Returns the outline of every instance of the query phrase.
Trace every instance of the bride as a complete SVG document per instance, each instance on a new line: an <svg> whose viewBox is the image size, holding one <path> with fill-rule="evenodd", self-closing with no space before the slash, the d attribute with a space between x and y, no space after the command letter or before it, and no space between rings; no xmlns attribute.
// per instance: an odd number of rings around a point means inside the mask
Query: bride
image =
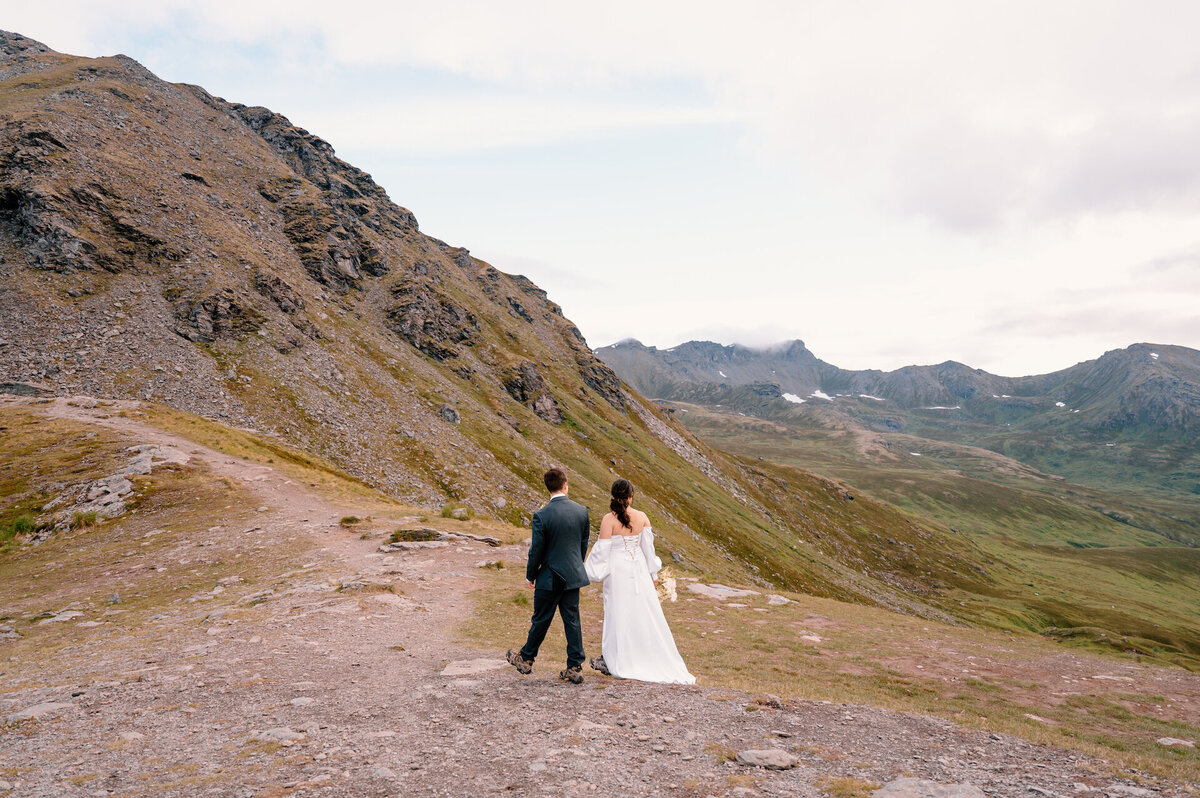
<svg viewBox="0 0 1200 798"><path fill-rule="evenodd" d="M593 668L620 678L663 683L694 684L696 679L688 671L678 651L659 602L655 586L662 562L654 553L653 534L646 514L630 507L634 489L628 480L618 479L612 486L611 512L602 519L599 538L584 564L590 579L603 582L604 617L601 658L592 660Z"/></svg>

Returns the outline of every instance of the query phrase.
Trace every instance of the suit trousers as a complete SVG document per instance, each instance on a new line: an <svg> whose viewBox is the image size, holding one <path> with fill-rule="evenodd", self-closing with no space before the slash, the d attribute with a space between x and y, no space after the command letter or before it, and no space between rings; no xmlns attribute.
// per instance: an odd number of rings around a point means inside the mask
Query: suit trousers
<svg viewBox="0 0 1200 798"><path fill-rule="evenodd" d="M527 641L520 652L521 657L530 662L534 661L557 610L562 619L567 643L567 668L581 666L585 657L583 645L579 606L580 588L565 589L565 582L554 574L551 589L534 589L534 609Z"/></svg>

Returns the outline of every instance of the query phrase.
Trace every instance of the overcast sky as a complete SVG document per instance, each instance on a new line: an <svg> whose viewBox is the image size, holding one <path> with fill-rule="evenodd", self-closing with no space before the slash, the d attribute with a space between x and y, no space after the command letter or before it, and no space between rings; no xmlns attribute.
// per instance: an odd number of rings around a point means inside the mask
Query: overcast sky
<svg viewBox="0 0 1200 798"><path fill-rule="evenodd" d="M1139 341L1200 347L1200 6L1193 2L738 2L432 2L143 2L0 0L0 24L67 53L95 56L126 53L168 80L198 84L233 101L267 106L331 142L340 156L371 173L397 203L414 211L423 229L509 272L524 273L545 288L596 347L630 336L663 348L696 338L758 345L799 337L820 357L845 368L891 368L953 359L1009 376L1053 371Z"/></svg>

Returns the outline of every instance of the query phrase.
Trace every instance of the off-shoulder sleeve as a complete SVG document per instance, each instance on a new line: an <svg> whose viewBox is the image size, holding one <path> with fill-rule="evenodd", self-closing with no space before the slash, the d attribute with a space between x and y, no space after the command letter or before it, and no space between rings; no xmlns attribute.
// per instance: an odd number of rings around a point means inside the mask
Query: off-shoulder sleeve
<svg viewBox="0 0 1200 798"><path fill-rule="evenodd" d="M662 567L662 561L655 555L653 530L648 524L639 535L639 543L650 571L652 577L657 578L658 573Z"/></svg>
<svg viewBox="0 0 1200 798"><path fill-rule="evenodd" d="M587 575L592 582L602 582L610 574L610 559L612 540L611 538L597 540L584 563Z"/></svg>

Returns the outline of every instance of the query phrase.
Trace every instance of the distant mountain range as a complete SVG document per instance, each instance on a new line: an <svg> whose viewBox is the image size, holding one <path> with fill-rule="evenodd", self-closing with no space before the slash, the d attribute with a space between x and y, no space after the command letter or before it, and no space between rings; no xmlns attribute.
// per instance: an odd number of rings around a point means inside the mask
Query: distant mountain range
<svg viewBox="0 0 1200 798"><path fill-rule="evenodd" d="M930 366L911 366L892 371L842 369L818 358L799 340L764 349L694 340L663 351L630 339L595 351L627 382L652 398L692 403L801 424L853 423L870 430L903 432L990 448L1050 470L1085 476L1095 463L1094 447L1123 448L1118 458L1125 468L1103 469L1111 479L1146 477L1177 490L1200 492L1200 478L1188 464L1200 441L1200 351L1178 346L1139 343L1054 373L1016 378L1002 377L952 361Z"/></svg>

